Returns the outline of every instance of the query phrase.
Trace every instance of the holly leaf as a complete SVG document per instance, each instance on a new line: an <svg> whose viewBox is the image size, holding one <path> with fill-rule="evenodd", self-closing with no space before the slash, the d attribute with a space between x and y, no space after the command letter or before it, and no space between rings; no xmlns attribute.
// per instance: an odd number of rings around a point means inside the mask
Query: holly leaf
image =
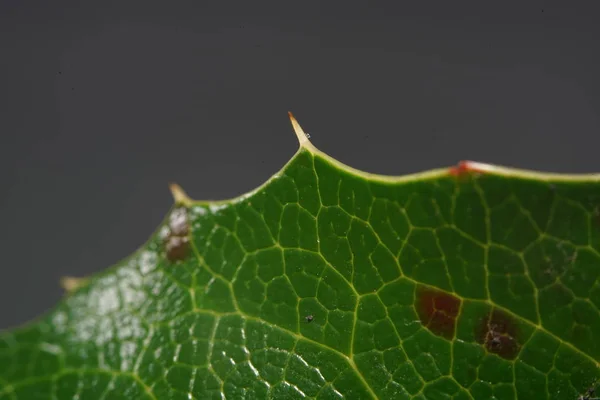
<svg viewBox="0 0 600 400"><path fill-rule="evenodd" d="M266 398L371 399L566 399L591 398L600 372L600 177L541 174L467 162L452 167L404 177L385 177L352 170L314 148L292 116L301 148L283 169L257 190L233 200L214 202L191 201L178 186L172 186L176 203L157 232L136 252L107 271L82 281L70 279L64 282L70 293L50 313L31 323L0 335L0 399L261 399Z"/></svg>

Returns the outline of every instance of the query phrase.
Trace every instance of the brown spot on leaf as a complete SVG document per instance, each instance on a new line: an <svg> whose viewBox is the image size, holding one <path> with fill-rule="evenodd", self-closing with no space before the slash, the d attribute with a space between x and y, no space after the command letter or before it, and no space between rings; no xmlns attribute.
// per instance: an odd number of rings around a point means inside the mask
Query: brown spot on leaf
<svg viewBox="0 0 600 400"><path fill-rule="evenodd" d="M460 299L452 295L433 289L422 287L417 287L417 296L416 309L422 324L428 328L433 333L447 339L454 339L455 331L456 320L460 306Z"/></svg>
<svg viewBox="0 0 600 400"><path fill-rule="evenodd" d="M189 240L187 237L171 236L167 240L165 244L165 249L168 260L172 262L185 259L189 252Z"/></svg>
<svg viewBox="0 0 600 400"><path fill-rule="evenodd" d="M185 207L174 208L169 217L169 222L163 231L162 236L165 248L165 252L168 260L173 262L185 259L189 255L190 245L188 235L190 228L189 229L188 211Z"/></svg>
<svg viewBox="0 0 600 400"><path fill-rule="evenodd" d="M516 358L520 351L521 345L518 341L518 331L516 321L509 315L501 311L495 309L483 318L476 332L476 338L479 343L484 345L488 352L496 354L504 359L512 360Z"/></svg>

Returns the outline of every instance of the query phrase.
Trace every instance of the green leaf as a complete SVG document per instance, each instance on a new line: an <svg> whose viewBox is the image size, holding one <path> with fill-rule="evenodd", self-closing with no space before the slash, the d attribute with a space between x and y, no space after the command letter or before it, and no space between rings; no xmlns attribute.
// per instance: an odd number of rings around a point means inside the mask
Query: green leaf
<svg viewBox="0 0 600 400"><path fill-rule="evenodd" d="M227 202L195 202L174 186L176 203L155 235L134 254L103 273L83 281L65 280L70 292L55 309L38 320L0 335L0 400L41 399L260 399L267 398L372 399L572 399L591 395L600 373L600 177L540 174L471 163L400 178L364 174L343 165L315 149L293 119L302 146L282 170L257 190Z"/></svg>

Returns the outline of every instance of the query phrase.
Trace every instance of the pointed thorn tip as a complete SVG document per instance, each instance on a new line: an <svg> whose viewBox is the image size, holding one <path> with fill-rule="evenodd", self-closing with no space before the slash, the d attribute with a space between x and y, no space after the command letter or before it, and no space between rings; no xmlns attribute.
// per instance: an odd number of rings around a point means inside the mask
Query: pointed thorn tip
<svg viewBox="0 0 600 400"><path fill-rule="evenodd" d="M170 183L169 186L172 196L176 204L188 205L191 204L192 200L190 198L185 192L178 184L174 183Z"/></svg>
<svg viewBox="0 0 600 400"><path fill-rule="evenodd" d="M310 144L309 138L310 136L303 131L303 130L292 113L292 112L288 111L288 115L292 124L294 130L299 142L300 146L303 147L308 144Z"/></svg>
<svg viewBox="0 0 600 400"><path fill-rule="evenodd" d="M61 287L68 293L72 293L86 284L88 280L88 278L82 278L67 276L63 276L65 277L61 277L60 282Z"/></svg>

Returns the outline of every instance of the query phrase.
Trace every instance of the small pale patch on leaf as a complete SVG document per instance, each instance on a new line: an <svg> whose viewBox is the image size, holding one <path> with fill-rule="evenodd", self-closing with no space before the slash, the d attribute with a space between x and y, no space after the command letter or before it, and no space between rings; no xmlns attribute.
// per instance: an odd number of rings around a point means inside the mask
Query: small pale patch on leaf
<svg viewBox="0 0 600 400"><path fill-rule="evenodd" d="M180 261L186 259L190 252L190 247L189 234L190 230L189 215L188 207L180 206L173 209L170 214L168 220L168 224L163 227L161 234L167 259L172 262Z"/></svg>

